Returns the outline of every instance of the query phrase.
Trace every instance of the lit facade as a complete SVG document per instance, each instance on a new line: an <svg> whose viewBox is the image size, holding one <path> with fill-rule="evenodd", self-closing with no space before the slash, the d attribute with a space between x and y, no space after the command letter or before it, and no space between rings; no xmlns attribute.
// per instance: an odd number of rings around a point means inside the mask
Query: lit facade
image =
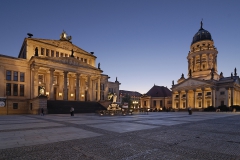
<svg viewBox="0 0 240 160"><path fill-rule="evenodd" d="M216 107L224 105L228 107L235 105L240 105L240 91L239 78L235 67L234 74L232 72L230 77L224 77L222 72L218 74L217 62L217 58L218 52L210 33L202 27L202 21L201 26L198 32L194 35L187 58L188 62L188 76L186 79L183 74L175 85L173 80L172 84L172 107L175 109L185 109L189 107L201 110L210 106Z"/></svg>
<svg viewBox="0 0 240 160"><path fill-rule="evenodd" d="M29 113L36 114L42 102L38 98L46 96L48 100L82 101L102 101L107 100L109 91L112 90L119 94L119 87L120 83L118 81L112 82L108 82L109 76L102 74L102 71L100 67L100 63L96 66L96 57L93 52L87 52L75 45L71 41L71 36L67 36L65 32L60 35L60 40L56 40L42 39L29 37L24 39L18 58L16 58L4 55L0 55L0 97L7 97L7 103L5 107L0 107L0 114L16 114ZM47 105L43 104L41 105L45 106Z"/></svg>

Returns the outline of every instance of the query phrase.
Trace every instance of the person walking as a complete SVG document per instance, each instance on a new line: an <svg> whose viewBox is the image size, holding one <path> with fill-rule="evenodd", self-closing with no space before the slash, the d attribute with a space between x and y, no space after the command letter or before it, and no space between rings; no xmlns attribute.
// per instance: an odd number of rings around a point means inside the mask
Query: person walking
<svg viewBox="0 0 240 160"><path fill-rule="evenodd" d="M41 108L41 116L44 116L44 110L45 109Z"/></svg>
<svg viewBox="0 0 240 160"><path fill-rule="evenodd" d="M189 115L193 114L192 113L192 110L190 106L188 109Z"/></svg>
<svg viewBox="0 0 240 160"><path fill-rule="evenodd" d="M74 116L74 108L72 106L72 116Z"/></svg>

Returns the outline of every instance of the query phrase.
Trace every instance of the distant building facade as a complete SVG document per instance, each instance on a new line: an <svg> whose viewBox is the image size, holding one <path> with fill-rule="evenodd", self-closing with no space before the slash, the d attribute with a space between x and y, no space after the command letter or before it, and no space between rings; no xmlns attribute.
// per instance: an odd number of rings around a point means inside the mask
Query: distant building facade
<svg viewBox="0 0 240 160"><path fill-rule="evenodd" d="M119 91L120 102L122 102L123 97L125 97L127 95L131 97L131 101L133 102L133 106L132 107L137 109L138 108L139 108L141 104L140 103L140 98L142 95L141 93L134 91L120 90Z"/></svg>
<svg viewBox="0 0 240 160"><path fill-rule="evenodd" d="M207 30L203 29L202 23L201 21L201 26L197 33L194 35L187 58L188 62L188 75L186 79L182 73L180 78L175 85L173 80L172 84L172 104L174 109L185 109L189 107L201 110L210 106L217 107L223 105L225 105L229 107L235 105L240 105L240 89L239 76L237 76L237 71L235 67L234 71L234 75L232 72L230 77L224 77L222 72L218 75L217 60L217 56L218 52L216 47L214 46L214 42L211 35Z"/></svg>
<svg viewBox="0 0 240 160"><path fill-rule="evenodd" d="M140 99L141 107L142 108L157 109L157 110L170 109L172 106L172 94L170 90L167 87L154 85L147 93L142 95Z"/></svg>
<svg viewBox="0 0 240 160"><path fill-rule="evenodd" d="M0 114L18 114L29 113L36 114L38 109L42 106L46 106L46 104L41 104L41 97L45 97L49 100L82 101L99 101L108 99L109 90L113 90L117 93L119 93L119 87L120 83L118 81L112 82L108 82L109 76L102 74L102 71L100 67L100 63L96 66L96 57L93 52L87 52L75 45L71 41L71 36L67 36L64 30L60 37L60 40L56 40L42 39L29 37L24 39L18 58L12 57L5 55L0 55L0 97L7 97L7 102L5 107L0 107Z"/></svg>

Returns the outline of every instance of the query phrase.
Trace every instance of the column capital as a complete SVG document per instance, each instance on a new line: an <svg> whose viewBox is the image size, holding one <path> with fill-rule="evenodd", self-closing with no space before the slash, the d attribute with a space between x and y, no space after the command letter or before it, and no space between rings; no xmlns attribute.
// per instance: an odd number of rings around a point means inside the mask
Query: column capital
<svg viewBox="0 0 240 160"><path fill-rule="evenodd" d="M64 74L68 74L68 71L63 71Z"/></svg>
<svg viewBox="0 0 240 160"><path fill-rule="evenodd" d="M54 72L56 70L54 68L50 68L49 70L50 72Z"/></svg>

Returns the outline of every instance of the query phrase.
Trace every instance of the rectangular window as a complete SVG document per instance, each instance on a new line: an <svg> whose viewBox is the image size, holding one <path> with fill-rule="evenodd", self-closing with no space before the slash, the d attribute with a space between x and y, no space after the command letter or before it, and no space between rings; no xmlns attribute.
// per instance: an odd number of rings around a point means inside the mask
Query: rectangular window
<svg viewBox="0 0 240 160"><path fill-rule="evenodd" d="M186 106L184 101L183 104L183 108L187 107Z"/></svg>
<svg viewBox="0 0 240 160"><path fill-rule="evenodd" d="M202 96L202 93L198 93L198 96Z"/></svg>
<svg viewBox="0 0 240 160"><path fill-rule="evenodd" d="M81 58L81 61L83 61L83 58Z"/></svg>
<svg viewBox="0 0 240 160"><path fill-rule="evenodd" d="M164 101L160 100L160 107L163 107L163 102Z"/></svg>
<svg viewBox="0 0 240 160"><path fill-rule="evenodd" d="M24 96L24 85L20 84L20 96Z"/></svg>
<svg viewBox="0 0 240 160"><path fill-rule="evenodd" d="M38 75L38 78L39 84L43 84L44 82L44 76L42 75Z"/></svg>
<svg viewBox="0 0 240 160"><path fill-rule="evenodd" d="M146 106L146 101L144 101L144 106Z"/></svg>
<svg viewBox="0 0 240 160"><path fill-rule="evenodd" d="M103 100L104 100L104 92L101 92L100 99Z"/></svg>
<svg viewBox="0 0 240 160"><path fill-rule="evenodd" d="M56 57L59 57L59 52L56 52Z"/></svg>
<svg viewBox="0 0 240 160"><path fill-rule="evenodd" d="M198 102L198 106L200 109L201 105L201 101Z"/></svg>
<svg viewBox="0 0 240 160"><path fill-rule="evenodd" d="M206 95L211 95L211 92L207 92Z"/></svg>
<svg viewBox="0 0 240 160"><path fill-rule="evenodd" d="M207 106L210 106L210 101L207 101Z"/></svg>
<svg viewBox="0 0 240 160"><path fill-rule="evenodd" d="M13 103L13 109L18 109L18 103Z"/></svg>
<svg viewBox="0 0 240 160"><path fill-rule="evenodd" d="M54 76L53 79L53 85L57 85L57 76Z"/></svg>
<svg viewBox="0 0 240 160"><path fill-rule="evenodd" d="M16 71L14 71L14 81L18 81L18 72Z"/></svg>
<svg viewBox="0 0 240 160"><path fill-rule="evenodd" d="M175 98L179 98L179 95L176 95Z"/></svg>
<svg viewBox="0 0 240 160"><path fill-rule="evenodd" d="M7 96L11 96L11 83L6 83L6 94Z"/></svg>
<svg viewBox="0 0 240 160"><path fill-rule="evenodd" d="M186 94L183 94L182 97L185 98L186 96Z"/></svg>
<svg viewBox="0 0 240 160"><path fill-rule="evenodd" d="M84 62L87 63L87 59L84 59Z"/></svg>
<svg viewBox="0 0 240 160"><path fill-rule="evenodd" d="M44 55L44 48L41 48L41 55Z"/></svg>
<svg viewBox="0 0 240 160"><path fill-rule="evenodd" d="M49 49L46 49L46 56L49 56Z"/></svg>
<svg viewBox="0 0 240 160"><path fill-rule="evenodd" d="M176 108L178 108L178 101L176 104Z"/></svg>
<svg viewBox="0 0 240 160"><path fill-rule="evenodd" d="M12 81L11 80L11 74L12 72L8 70L6 72L6 80Z"/></svg>
<svg viewBox="0 0 240 160"><path fill-rule="evenodd" d="M61 57L65 56L63 55L65 54L61 53Z"/></svg>
<svg viewBox="0 0 240 160"><path fill-rule="evenodd" d="M18 96L18 84L13 84L13 96Z"/></svg>
<svg viewBox="0 0 240 160"><path fill-rule="evenodd" d="M51 57L54 57L54 50L51 50Z"/></svg>
<svg viewBox="0 0 240 160"><path fill-rule="evenodd" d="M65 57L68 57L68 54L65 54Z"/></svg>
<svg viewBox="0 0 240 160"><path fill-rule="evenodd" d="M79 60L79 57L76 58Z"/></svg>
<svg viewBox="0 0 240 160"><path fill-rule="evenodd" d="M153 104L155 108L156 106L156 101L154 99Z"/></svg>
<svg viewBox="0 0 240 160"><path fill-rule="evenodd" d="M222 91L221 90L220 95L225 95L225 93L226 92Z"/></svg>
<svg viewBox="0 0 240 160"><path fill-rule="evenodd" d="M20 82L24 82L25 80L25 73L21 72L20 73Z"/></svg>
<svg viewBox="0 0 240 160"><path fill-rule="evenodd" d="M171 101L167 101L167 104L172 104L172 102Z"/></svg>
<svg viewBox="0 0 240 160"><path fill-rule="evenodd" d="M100 88L102 90L104 90L104 84L102 82Z"/></svg>

